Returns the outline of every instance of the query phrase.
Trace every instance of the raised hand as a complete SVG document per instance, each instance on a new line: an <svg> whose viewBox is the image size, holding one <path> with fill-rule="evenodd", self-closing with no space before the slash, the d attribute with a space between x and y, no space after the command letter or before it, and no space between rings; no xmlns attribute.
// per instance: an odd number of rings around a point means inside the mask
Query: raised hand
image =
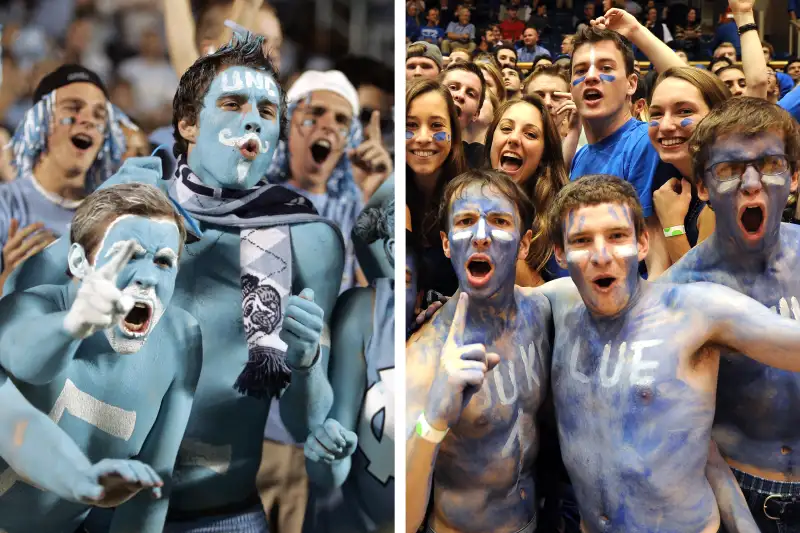
<svg viewBox="0 0 800 533"><path fill-rule="evenodd" d="M474 393L480 389L486 373L499 362L499 354L487 353L486 348L483 344L464 345L463 341L469 296L463 292L459 298L448 336L441 353L425 411L425 416L433 428L442 431L457 424L463 411Z"/></svg>
<svg viewBox="0 0 800 533"><path fill-rule="evenodd" d="M148 157L134 157L127 159L116 173L97 188L102 189L112 186L127 183L142 183L154 186L166 192L167 188L167 183L163 178L162 162L160 158L155 156Z"/></svg>
<svg viewBox="0 0 800 533"><path fill-rule="evenodd" d="M573 131L581 127L580 117L577 111L577 107L574 102L570 93L555 92L552 94L556 97L566 98L557 109L556 112L556 116L558 117L557 124L562 124L565 120L570 131Z"/></svg>
<svg viewBox="0 0 800 533"><path fill-rule="evenodd" d="M357 446L357 435L353 432L346 429L336 420L329 418L308 436L304 446L304 453L307 458L314 462L332 463L334 461L341 460L353 454Z"/></svg>
<svg viewBox="0 0 800 533"><path fill-rule="evenodd" d="M82 479L77 481L74 487L74 500L100 507L115 507L127 501L144 489L150 489L154 498L160 498L163 482L159 475L149 466L134 460L105 459L97 463L88 469Z"/></svg>
<svg viewBox="0 0 800 533"><path fill-rule="evenodd" d="M684 220L688 212L691 201L691 184L683 177L680 181L676 178L672 178L658 189L653 192L653 199L655 210L662 227L666 228L684 224Z"/></svg>
<svg viewBox="0 0 800 533"><path fill-rule="evenodd" d="M731 8L732 13L748 13L753 11L754 5L754 0L728 0L729 7Z"/></svg>
<svg viewBox="0 0 800 533"><path fill-rule="evenodd" d="M73 338L83 339L102 329L106 329L116 324L128 314L135 302L128 296L124 295L117 287L117 278L119 274L133 257L136 244L134 241L126 241L123 245L105 265L89 274L85 277L73 303L64 320L64 328Z"/></svg>
<svg viewBox="0 0 800 533"><path fill-rule="evenodd" d="M314 302L314 294L313 290L306 288L297 296L292 295L288 301L282 325L280 337L287 345L287 362L293 369L307 369L313 364L319 348L320 339L323 328L324 311Z"/></svg>
<svg viewBox="0 0 800 533"><path fill-rule="evenodd" d="M374 111L365 132L365 138L364 142L348 154L353 166L353 177L363 192L366 201L388 177L392 171L392 161L390 155L383 145L380 124L380 111Z"/></svg>
<svg viewBox="0 0 800 533"><path fill-rule="evenodd" d="M2 271L0 275L0 294L2 294L2 287L9 274L20 264L28 258L41 251L56 240L55 234L44 228L43 223L38 222L29 225L19 230L19 222L15 219L11 219L6 242L2 249Z"/></svg>
<svg viewBox="0 0 800 533"><path fill-rule="evenodd" d="M603 16L598 17L591 22L591 26L601 29L606 29L614 31L622 35L630 40L632 35L642 26L633 15L622 9L616 8L612 8L606 12Z"/></svg>

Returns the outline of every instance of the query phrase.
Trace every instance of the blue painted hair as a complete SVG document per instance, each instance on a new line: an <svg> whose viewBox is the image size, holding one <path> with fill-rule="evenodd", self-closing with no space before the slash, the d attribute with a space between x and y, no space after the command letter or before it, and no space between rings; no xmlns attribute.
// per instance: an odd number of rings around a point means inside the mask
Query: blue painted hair
<svg viewBox="0 0 800 533"><path fill-rule="evenodd" d="M43 154L47 153L48 149L47 143L53 124L56 101L56 90L46 95L26 112L23 119L17 127L11 140L11 147L18 178L31 173ZM91 193L117 170L126 150L126 141L122 126L132 129L138 129L123 112L111 103L106 102L107 116L103 143L93 164L87 172L85 184L86 192Z"/></svg>
<svg viewBox="0 0 800 533"><path fill-rule="evenodd" d="M363 142L363 133L361 124L358 117L354 117L351 122L350 129L347 137L345 151L327 181L327 192L330 197L335 198L346 197L361 198L362 194L353 178L352 166L346 152L356 148ZM288 133L286 140L282 140L276 149L272 163L267 173L267 182L274 184L281 184L291 179L291 174L288 147ZM287 110L287 117L290 129L292 116L299 102L290 103Z"/></svg>

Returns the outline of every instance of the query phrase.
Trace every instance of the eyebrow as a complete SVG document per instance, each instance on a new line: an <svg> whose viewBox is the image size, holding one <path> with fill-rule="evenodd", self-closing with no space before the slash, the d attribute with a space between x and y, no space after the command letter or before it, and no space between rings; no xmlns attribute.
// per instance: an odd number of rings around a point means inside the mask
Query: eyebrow
<svg viewBox="0 0 800 533"><path fill-rule="evenodd" d="M141 255L146 253L145 248L137 241L133 239L128 239L123 241L118 241L112 244L109 248L107 252L104 256L106 258L116 253L125 246L128 242L132 240L134 243L134 255Z"/></svg>
<svg viewBox="0 0 800 533"><path fill-rule="evenodd" d="M611 232L628 231L632 230L631 226L617 225L602 230L603 233ZM575 230L577 231L567 233L569 237L581 236L586 234L595 233L594 231L590 230Z"/></svg>
<svg viewBox="0 0 800 533"><path fill-rule="evenodd" d="M166 247L168 248L163 248L158 250L155 255L155 258L166 258L172 260L173 262L177 261L178 257L177 253L173 249Z"/></svg>

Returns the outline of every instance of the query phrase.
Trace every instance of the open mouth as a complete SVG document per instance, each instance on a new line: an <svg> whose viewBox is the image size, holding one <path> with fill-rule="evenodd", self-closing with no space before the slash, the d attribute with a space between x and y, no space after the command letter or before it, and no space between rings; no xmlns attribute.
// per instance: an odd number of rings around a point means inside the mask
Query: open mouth
<svg viewBox="0 0 800 533"><path fill-rule="evenodd" d="M686 143L688 139L681 137L676 137L672 138L663 138L659 140L660 145L667 148L678 146L682 145Z"/></svg>
<svg viewBox="0 0 800 533"><path fill-rule="evenodd" d="M522 166L524 161L522 157L518 154L511 152L505 152L501 155L500 162L500 168L503 172L513 173L519 170Z"/></svg>
<svg viewBox="0 0 800 533"><path fill-rule="evenodd" d="M249 160L254 160L257 156L259 152L259 143L252 139L246 142L240 146L240 151L243 157Z"/></svg>
<svg viewBox="0 0 800 533"><path fill-rule="evenodd" d="M483 254L474 254L468 261L466 266L467 270L467 277L470 285L477 288L487 284L491 278L494 270L494 268L489 257Z"/></svg>
<svg viewBox="0 0 800 533"><path fill-rule="evenodd" d="M740 223L746 234L752 237L760 237L763 232L764 222L765 217L763 208L760 206L752 206L748 207L745 207L740 214Z"/></svg>
<svg viewBox="0 0 800 533"><path fill-rule="evenodd" d="M426 150L412 150L411 152L414 156L418 157L425 158L431 157L438 153L438 151Z"/></svg>
<svg viewBox="0 0 800 533"><path fill-rule="evenodd" d="M77 148L81 150L87 150L93 145L93 141L91 137L85 134L78 134L71 137L71 141L73 145Z"/></svg>
<svg viewBox="0 0 800 533"><path fill-rule="evenodd" d="M595 286L595 288L601 292L609 291L617 280L614 276L603 275L596 278L591 281Z"/></svg>
<svg viewBox="0 0 800 533"><path fill-rule="evenodd" d="M332 146L330 142L326 139L321 139L314 142L311 147L311 153L314 160L317 164L323 164L327 158L330 154L332 150Z"/></svg>
<svg viewBox="0 0 800 533"><path fill-rule="evenodd" d="M583 95L585 101L590 102L596 102L602 99L602 93L595 89L587 89Z"/></svg>
<svg viewBox="0 0 800 533"><path fill-rule="evenodd" d="M147 332L152 318L152 308L148 303L142 302L136 302L134 306L131 310L125 317L122 322L122 328L124 332L132 336L142 336Z"/></svg>

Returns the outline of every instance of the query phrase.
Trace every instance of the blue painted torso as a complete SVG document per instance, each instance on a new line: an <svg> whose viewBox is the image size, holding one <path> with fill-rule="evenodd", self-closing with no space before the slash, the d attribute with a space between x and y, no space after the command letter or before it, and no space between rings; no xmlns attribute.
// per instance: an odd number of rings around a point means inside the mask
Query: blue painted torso
<svg viewBox="0 0 800 533"><path fill-rule="evenodd" d="M441 445L433 475L434 515L462 532L512 532L536 519L537 511L534 464L538 452L539 440L536 416L547 392L551 341L549 337L550 307L545 298L531 290L517 287L514 291L518 309L513 318L508 318L503 330L495 330L469 325L473 319L467 311L468 323L462 344L483 343L488 351L500 354L500 363L487 373L482 387L473 395L460 418ZM455 308L456 299L452 299L433 319L428 327L434 328L438 340L423 349L432 354L439 354L447 337ZM428 523L436 530L436 520ZM492 469L485 468L491 462Z"/></svg>
<svg viewBox="0 0 800 533"><path fill-rule="evenodd" d="M44 385L16 382L21 393L37 408L51 417L76 443L93 463L106 458L133 458L139 454L157 418L164 396L178 372L185 372L176 354L182 354L190 344L187 333L194 321L183 310L170 306L139 352L123 356L112 351L103 332L98 332L81 343L72 363L52 381ZM5 462L0 461L0 528L10 533L28 533L42 531L71 533L80 524L88 506L67 502L15 479ZM67 310L71 302L68 288L64 286L43 286L27 291L53 302L54 312Z"/></svg>
<svg viewBox="0 0 800 533"><path fill-rule="evenodd" d="M360 414L358 428L358 448L353 456L350 474L344 488L344 497L350 499L376 524L388 525L394 523L394 451L395 447L394 418L395 409L394 394L395 381L394 376L395 357L394 346L394 288L392 279L381 278L375 281L375 295L371 336L368 341L365 353L366 363L366 391Z"/></svg>
<svg viewBox="0 0 800 533"><path fill-rule="evenodd" d="M735 353L724 353L720 363L716 414L713 436L724 457L761 469L775 471L794 478L800 477L800 410L796 409L800 402L800 374L772 368ZM664 274L663 280L678 283L706 281L722 284L749 296L786 317L800 319L800 261L797 254L800 249L800 226L782 223L780 233L782 254L761 272L755 274L737 273L734 265L716 255L712 238L694 248Z"/></svg>
<svg viewBox="0 0 800 533"><path fill-rule="evenodd" d="M581 516L589 533L647 531L675 532L701 531L718 519L716 500L705 476L709 440L714 412L714 379L716 375L716 356L700 349L704 341L690 331L697 314L669 304L669 285L657 285L644 294L623 316L606 322L591 317L579 296L557 311L552 373L554 400L562 455L576 494Z"/></svg>

